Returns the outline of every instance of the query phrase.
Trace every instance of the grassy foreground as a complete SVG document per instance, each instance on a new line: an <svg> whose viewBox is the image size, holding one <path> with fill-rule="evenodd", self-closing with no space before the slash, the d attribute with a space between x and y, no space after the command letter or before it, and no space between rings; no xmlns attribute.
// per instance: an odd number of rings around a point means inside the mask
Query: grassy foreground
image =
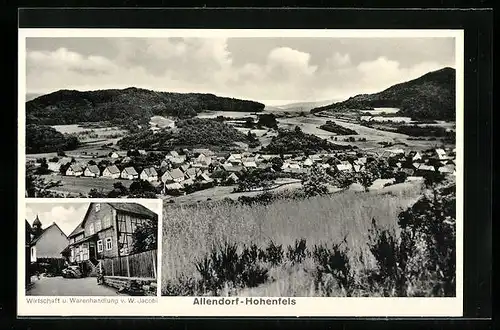
<svg viewBox="0 0 500 330"><path fill-rule="evenodd" d="M395 289L379 288L375 285L364 288L367 271L376 267L378 262L369 244L373 218L380 231L394 232L396 238L399 234L398 215L417 201L423 192L420 185L404 185L404 189L374 192L362 192L346 191L329 196L318 196L302 200L281 199L266 205L246 205L222 201L192 206L165 204L163 218L162 295L204 295L289 296L383 296L398 295ZM379 237L377 245L383 249L387 242Z"/></svg>

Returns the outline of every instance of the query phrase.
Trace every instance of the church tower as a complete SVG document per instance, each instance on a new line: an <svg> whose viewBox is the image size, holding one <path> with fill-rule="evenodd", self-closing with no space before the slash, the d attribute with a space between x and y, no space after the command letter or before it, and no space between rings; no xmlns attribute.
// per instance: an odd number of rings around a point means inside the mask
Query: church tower
<svg viewBox="0 0 500 330"><path fill-rule="evenodd" d="M33 237L34 238L38 237L42 232L42 224L40 220L39 221L38 213L32 225Z"/></svg>

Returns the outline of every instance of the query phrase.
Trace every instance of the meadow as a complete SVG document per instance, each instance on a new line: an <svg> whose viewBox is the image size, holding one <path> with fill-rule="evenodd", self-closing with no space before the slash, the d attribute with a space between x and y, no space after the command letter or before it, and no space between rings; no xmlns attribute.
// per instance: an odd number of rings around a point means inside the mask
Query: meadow
<svg viewBox="0 0 500 330"><path fill-rule="evenodd" d="M224 289L216 295L275 296L345 296L346 292L328 281L318 280L315 261L324 259L325 250L337 244L342 245L351 266L356 281L361 281L362 271L376 265L368 244L368 235L374 218L379 227L397 231L398 214L414 203L422 194L421 185L404 185L402 189L365 192L345 191L329 195L297 200L282 198L267 204L256 204L248 205L226 201L220 201L193 205L164 203L162 283L162 295L190 295L215 294L193 284L203 278L211 259L224 264L230 262L223 257L231 254L251 262L251 269L243 270L243 279L249 271L253 279L263 275L262 282L233 289L230 284L224 283ZM279 262L273 262L278 246L282 251ZM222 260L217 259L213 251L223 251ZM266 252L271 253L265 258L260 257ZM353 295L363 295L362 289Z"/></svg>
<svg viewBox="0 0 500 330"><path fill-rule="evenodd" d="M87 195L91 189L95 189L100 190L107 192L114 189L113 185L118 182L122 183L127 189L133 181L129 180L125 180L105 178L99 177L100 178L79 177L69 176L65 176L57 174L50 174L41 176L47 181L60 181L62 185L51 189L52 191L65 194L68 193L73 195L78 194L82 194Z"/></svg>

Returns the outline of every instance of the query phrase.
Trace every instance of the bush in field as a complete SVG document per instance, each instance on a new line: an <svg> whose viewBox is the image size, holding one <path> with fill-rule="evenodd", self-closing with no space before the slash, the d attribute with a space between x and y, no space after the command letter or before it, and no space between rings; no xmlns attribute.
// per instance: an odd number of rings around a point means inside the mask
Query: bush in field
<svg viewBox="0 0 500 330"><path fill-rule="evenodd" d="M89 198L103 198L107 197L107 194L101 189L92 188L89 192L88 195Z"/></svg>
<svg viewBox="0 0 500 330"><path fill-rule="evenodd" d="M399 225L405 231L409 233L410 239L421 239L427 248L427 257L426 270L428 274L433 280L432 294L439 296L455 296L456 248L456 221L455 217L456 207L456 186L453 184L437 188L433 188L431 193L426 194L410 208L399 215Z"/></svg>
<svg viewBox="0 0 500 330"><path fill-rule="evenodd" d="M225 286L236 288L255 287L267 281L268 277L268 270L258 263L264 258L264 253L254 243L250 246L244 246L240 255L238 251L237 245L226 242L221 246L212 250L212 252L196 263L196 268L202 278L200 284L203 291L211 292L218 295Z"/></svg>
<svg viewBox="0 0 500 330"><path fill-rule="evenodd" d="M327 274L333 277L336 281L339 289L344 290L347 296L351 296L355 286L354 274L352 273L349 258L347 254L347 249L341 249L339 244L333 243L331 249L324 245L314 245L313 257L317 265L316 272L316 289L318 289L320 283L324 289L328 290L328 286L323 275ZM332 292L327 292L328 296Z"/></svg>
<svg viewBox="0 0 500 330"><path fill-rule="evenodd" d="M401 231L398 236L394 231L379 229L373 219L370 235L370 249L377 262L377 269L368 276L368 281L372 289L376 286L383 289L383 295L388 296L455 296L456 244L455 212L456 208L455 192L456 186L452 185L433 189L418 200L413 206L399 214L398 221Z"/></svg>
<svg viewBox="0 0 500 330"><path fill-rule="evenodd" d="M307 254L307 252L306 239L301 238L300 240L296 239L294 246L288 246L287 256L289 260L293 263L300 263L306 258Z"/></svg>
<svg viewBox="0 0 500 330"><path fill-rule="evenodd" d="M407 177L408 176L406 172L401 171L397 171L395 175L395 183L404 183L406 181Z"/></svg>
<svg viewBox="0 0 500 330"><path fill-rule="evenodd" d="M284 257L284 253L282 245L278 245L276 244L271 240L265 252L266 261L270 262L271 264L275 266L281 263Z"/></svg>
<svg viewBox="0 0 500 330"><path fill-rule="evenodd" d="M411 255L413 246L412 242L407 240L408 237L404 235L401 236L401 240L399 240L394 232L388 229L380 229L377 225L375 219L372 219L372 227L369 234L369 247L377 263L377 268L368 274L368 283L372 289L378 286L382 289L384 296L407 296L408 278L412 276L407 271L407 265Z"/></svg>

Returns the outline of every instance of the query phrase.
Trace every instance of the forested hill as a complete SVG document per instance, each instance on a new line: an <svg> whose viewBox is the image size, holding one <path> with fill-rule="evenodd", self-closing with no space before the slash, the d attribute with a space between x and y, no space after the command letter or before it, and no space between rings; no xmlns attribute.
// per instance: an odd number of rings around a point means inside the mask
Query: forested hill
<svg viewBox="0 0 500 330"><path fill-rule="evenodd" d="M311 110L311 113L316 113L322 111L329 111L334 112L338 111L372 109L378 107L389 107L400 108L398 114L416 119L432 119L455 120L455 69L447 67L442 69L428 73L420 77L413 80L395 85L381 92L373 94L362 94L352 97L345 101L335 103L322 107L318 107Z"/></svg>
<svg viewBox="0 0 500 330"><path fill-rule="evenodd" d="M26 103L27 124L43 124L47 125L68 124L74 124L84 122L108 121L118 124L126 122L147 123L152 115L171 116L182 118L189 118L205 110L258 112L263 111L265 105L257 102L216 96L212 94L159 92L131 87L120 90L116 89L89 91L61 90L53 93L40 96Z"/></svg>

